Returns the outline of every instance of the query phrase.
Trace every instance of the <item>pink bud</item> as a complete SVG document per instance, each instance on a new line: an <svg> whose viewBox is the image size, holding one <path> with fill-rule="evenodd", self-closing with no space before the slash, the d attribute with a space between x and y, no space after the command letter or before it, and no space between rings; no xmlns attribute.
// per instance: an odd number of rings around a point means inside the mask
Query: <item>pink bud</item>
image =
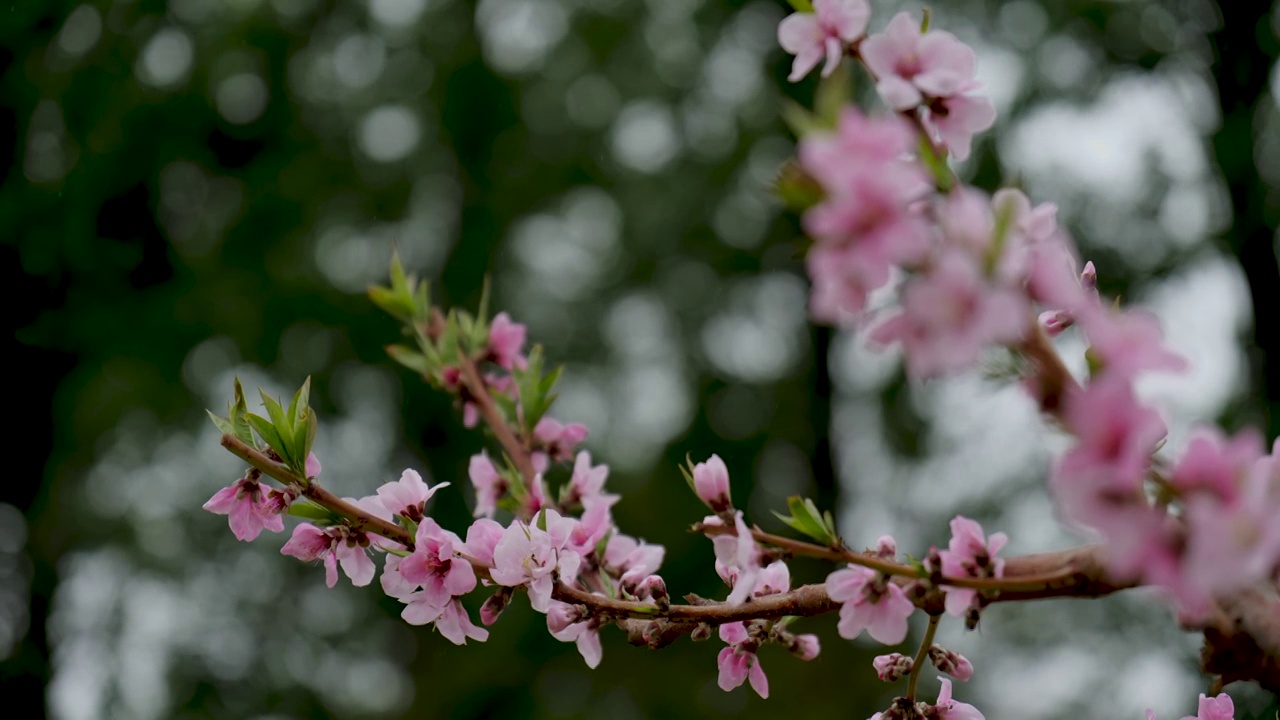
<svg viewBox="0 0 1280 720"><path fill-rule="evenodd" d="M548 628L553 634L564 632L569 626L581 621L579 607L568 603L554 602L547 612L547 622Z"/></svg>
<svg viewBox="0 0 1280 720"><path fill-rule="evenodd" d="M1084 267L1080 277L1081 286L1087 290L1092 290L1096 289L1097 283L1097 273L1093 261L1088 261Z"/></svg>
<svg viewBox="0 0 1280 720"><path fill-rule="evenodd" d="M1056 311L1045 311L1039 315L1039 321L1042 326L1050 337L1055 337L1070 327L1076 322L1073 314L1067 311L1061 310Z"/></svg>
<svg viewBox="0 0 1280 720"><path fill-rule="evenodd" d="M877 556L883 559L893 559L897 556L896 541L890 535L883 535L877 541L877 545L876 552Z"/></svg>
<svg viewBox="0 0 1280 720"><path fill-rule="evenodd" d="M308 478L314 478L318 477L322 470L322 466L314 452L308 454L305 463L305 471Z"/></svg>
<svg viewBox="0 0 1280 720"><path fill-rule="evenodd" d="M813 634L802 634L795 636L795 641L790 649L793 655L804 661L808 661L817 657L820 652L820 643L818 637Z"/></svg>
<svg viewBox="0 0 1280 720"><path fill-rule="evenodd" d="M731 502L728 470L724 463L718 456L713 454L706 462L696 464L692 471L695 494L715 512L720 513L732 508Z"/></svg>
<svg viewBox="0 0 1280 720"><path fill-rule="evenodd" d="M880 680L887 682L893 682L907 675L911 671L914 662L912 658L898 653L878 656L873 660L873 665Z"/></svg>
<svg viewBox="0 0 1280 720"><path fill-rule="evenodd" d="M498 591L484 602L480 609L480 615L482 622L485 626L491 626L496 622L508 604L512 595L512 588L500 587Z"/></svg>
<svg viewBox="0 0 1280 720"><path fill-rule="evenodd" d="M931 662L939 671L952 676L959 680L966 681L972 677L974 670L972 664L963 656L958 653L950 651L939 645L935 644L929 650L928 655Z"/></svg>
<svg viewBox="0 0 1280 720"><path fill-rule="evenodd" d="M638 584L636 592L637 596L642 597L648 597L659 603L667 601L669 597L665 581L659 575L650 575Z"/></svg>

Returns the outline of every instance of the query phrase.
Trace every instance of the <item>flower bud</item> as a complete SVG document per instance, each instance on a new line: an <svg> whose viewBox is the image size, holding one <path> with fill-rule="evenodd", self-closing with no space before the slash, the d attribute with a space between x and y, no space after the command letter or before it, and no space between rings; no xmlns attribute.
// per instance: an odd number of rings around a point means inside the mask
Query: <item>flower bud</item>
<svg viewBox="0 0 1280 720"><path fill-rule="evenodd" d="M795 636L792 644L790 648L791 653L800 659L806 661L812 660L818 656L820 652L820 645L819 638L813 634L801 634Z"/></svg>
<svg viewBox="0 0 1280 720"><path fill-rule="evenodd" d="M480 615L482 622L485 626L490 626L495 623L509 602L512 596L512 588L502 587L485 601L480 608Z"/></svg>
<svg viewBox="0 0 1280 720"><path fill-rule="evenodd" d="M963 656L958 653L948 650L935 643L928 651L930 662L941 672L952 676L959 680L965 681L971 678L974 670L972 664Z"/></svg>
<svg viewBox="0 0 1280 720"><path fill-rule="evenodd" d="M884 535L877 540L876 555L882 559L895 559L897 554L896 542L892 536Z"/></svg>
<svg viewBox="0 0 1280 720"><path fill-rule="evenodd" d="M710 626L705 623L700 623L691 631L690 636L691 640L698 642L706 641L712 637L713 633L711 626Z"/></svg>
<svg viewBox="0 0 1280 720"><path fill-rule="evenodd" d="M1088 261L1083 268L1080 278L1080 283L1083 289L1088 290L1094 290L1097 286L1097 277L1096 268L1092 261Z"/></svg>
<svg viewBox="0 0 1280 720"><path fill-rule="evenodd" d="M887 682L897 681L911 672L914 662L913 658L897 653L878 656L873 660L873 665L880 680Z"/></svg>
<svg viewBox="0 0 1280 720"><path fill-rule="evenodd" d="M653 600L659 607L669 604L669 596L665 582L659 575L650 575L638 584L636 591L636 595L642 598L647 597Z"/></svg>
<svg viewBox="0 0 1280 720"><path fill-rule="evenodd" d="M1075 323L1075 319L1073 314L1067 311L1061 310L1054 311L1045 311L1039 315L1039 321L1046 333L1050 337L1056 337Z"/></svg>
<svg viewBox="0 0 1280 720"><path fill-rule="evenodd" d="M548 629L554 634L563 632L570 626L582 620L582 607L567 603L553 602L547 613L547 621Z"/></svg>
<svg viewBox="0 0 1280 720"><path fill-rule="evenodd" d="M732 508L728 471L724 463L718 456L713 454L706 462L696 464L692 471L695 493L711 510L717 513L724 512Z"/></svg>

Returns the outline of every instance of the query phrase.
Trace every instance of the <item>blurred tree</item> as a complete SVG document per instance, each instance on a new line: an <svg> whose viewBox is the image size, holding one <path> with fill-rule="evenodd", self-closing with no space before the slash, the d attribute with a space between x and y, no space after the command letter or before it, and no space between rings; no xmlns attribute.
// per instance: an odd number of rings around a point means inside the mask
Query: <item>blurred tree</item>
<svg viewBox="0 0 1280 720"><path fill-rule="evenodd" d="M498 307L508 308L569 370L558 416L588 423L595 457L613 466L620 525L667 546L671 589L711 594L708 547L680 527L701 514L673 468L687 453L724 455L756 520L797 492L841 505L848 536L863 542L886 530L937 543L948 508L921 501L924 477L976 478L968 510L1011 518L1034 510L1038 487L979 482L1041 472L990 461L1008 448L944 433L956 405L978 406L988 387L913 388L843 334L805 326L795 218L783 217L765 189L792 146L776 115L785 70L773 36L785 7L775 2L512 0L176 0L12 1L0 11L0 127L10 131L0 203L5 278L15 293L12 380L50 399L24 411L12 446L23 449L3 500L23 512L0 529L19 539L0 586L0 675L6 701L59 717L765 717L795 706L812 715L867 717L889 699L867 670L875 648L842 642L823 624L824 657L811 665L766 653L774 700L718 691L710 645L646 653L608 634L603 667L588 674L572 647L551 640L528 609L510 610L487 644L459 649L399 622L395 602L349 588L325 592L316 571L280 557L271 541L241 546L198 505L237 472L202 415L227 397L232 373L278 393L313 374L326 483L357 495L409 464L463 488L465 460L481 440L460 427L446 403L381 356L395 328L362 298L364 285L381 279L393 244L447 304L476 302L483 277L492 275ZM1261 309L1277 290L1269 175L1251 161L1275 124L1260 125L1276 42L1265 6L1201 2L956 2L937 3L937 21L973 41L1005 119L964 170L987 188L1010 178L1063 205L1063 213L1115 294L1150 274L1174 277L1223 229ZM1148 606L1122 600L1069 621L1061 605L1018 609L986 636L993 669L1031 672L1030 652L1062 677L1081 677L1079 652L1117 653L1103 675L1131 658L1114 647L1142 636L1167 655L1171 621ZM1257 312L1254 387L1275 402L1276 320ZM1216 80L1223 113L1212 146L1231 200L1224 209L1204 152L1206 72ZM1173 660L1154 665L1152 687L1195 694ZM1222 368L1227 390L1211 394L1209 414L1251 393ZM441 493L436 512L455 526L468 515L460 494ZM1133 99L1153 102L1149 125L1136 124ZM1067 702L1037 717L1079 716ZM1004 433L994 417L964 428ZM970 462L957 448L971 445L988 454ZM812 80L793 91L807 101Z"/></svg>

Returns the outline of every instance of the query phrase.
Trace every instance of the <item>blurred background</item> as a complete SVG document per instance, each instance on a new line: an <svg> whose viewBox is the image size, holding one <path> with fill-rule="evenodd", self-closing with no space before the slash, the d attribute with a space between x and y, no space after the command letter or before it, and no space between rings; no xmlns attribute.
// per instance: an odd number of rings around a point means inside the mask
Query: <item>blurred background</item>
<svg viewBox="0 0 1280 720"><path fill-rule="evenodd" d="M504 615L488 642L460 647L398 620L399 605L374 588L324 587L322 571L279 555L282 535L242 544L200 504L242 472L203 413L229 400L232 376L282 395L312 375L325 483L341 495L364 495L408 466L455 486L433 501L442 524L461 529L471 514L465 461L483 439L462 429L448 402L382 355L397 327L364 299L365 286L383 280L393 246L445 304L474 305L488 275L496 298L566 370L556 417L589 425L592 456L610 465L622 529L669 547L665 576L674 593L720 594L709 543L683 530L703 513L675 469L685 455L726 457L738 501L767 529L789 494L807 494L838 510L843 535L856 546L891 532L913 554L947 540L946 520L959 511L1010 533L1014 554L1065 547L1082 537L1057 523L1042 484L1056 438L1017 390L975 375L910 387L892 354L871 353L856 336L808 326L796 220L769 197L766 187L794 144L777 115L783 97L809 102L815 79L790 87L774 30L788 10L780 0L11 0L0 3L1 263L14 328L4 352L15 415L0 511L0 696L24 718L761 718L777 716L867 718L901 690L876 682L870 663L878 646L838 639L829 618L796 626L821 635L825 652L811 664L765 649L772 699L716 687L716 641L647 652L606 630L604 664L594 672L521 601ZM1037 201L1054 200L1108 293L1151 307L1195 369L1184 377L1152 377L1142 391L1169 414L1175 448L1197 420L1280 431L1280 281L1275 252L1280 142L1273 68L1280 22L1263 0L937 0L933 20L973 45L1001 120L960 171L982 188L1019 184ZM1180 717L1207 686L1196 670L1197 643L1154 598L1130 592L1119 598L993 607L975 634L944 623L942 641L971 658L980 673L955 693L993 718ZM1248 686L1230 687L1243 717L1273 717L1276 701ZM918 4L874 0L873 30ZM794 563L796 583L821 580L824 568ZM1080 344L1066 337L1061 349L1078 367Z"/></svg>

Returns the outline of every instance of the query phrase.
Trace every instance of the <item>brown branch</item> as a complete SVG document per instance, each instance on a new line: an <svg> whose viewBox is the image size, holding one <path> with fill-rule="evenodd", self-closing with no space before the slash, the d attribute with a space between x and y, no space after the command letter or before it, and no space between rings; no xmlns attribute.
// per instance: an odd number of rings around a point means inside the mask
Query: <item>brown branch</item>
<svg viewBox="0 0 1280 720"><path fill-rule="evenodd" d="M487 385L481 377L473 360L465 354L460 354L459 361L460 376L469 394L479 409L481 416L525 480L526 486L531 487L536 480L537 474L532 462L532 458L527 449L514 434L489 393Z"/></svg>
<svg viewBox="0 0 1280 720"><path fill-rule="evenodd" d="M1033 326L1028 335L1015 349L1021 352L1032 364L1035 371L1032 376L1039 384L1032 390L1043 412L1055 415L1061 414L1065 397L1070 393L1079 389L1079 385L1064 363L1049 339L1037 322Z"/></svg>
<svg viewBox="0 0 1280 720"><path fill-rule="evenodd" d="M412 550L414 546L414 538L407 530L391 522L376 516L320 487L318 483L298 476L283 465L272 460L264 454L232 435L224 434L220 444L232 453L263 473L292 488L319 505L344 518L354 527L372 532L399 543Z"/></svg>

